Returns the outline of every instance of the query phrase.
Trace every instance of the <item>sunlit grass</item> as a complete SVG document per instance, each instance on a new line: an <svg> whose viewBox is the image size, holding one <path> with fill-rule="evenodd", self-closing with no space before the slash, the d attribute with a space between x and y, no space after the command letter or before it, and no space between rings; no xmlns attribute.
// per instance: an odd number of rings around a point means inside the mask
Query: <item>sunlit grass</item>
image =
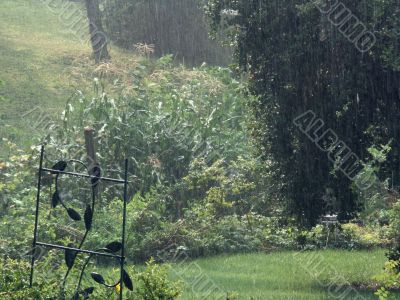
<svg viewBox="0 0 400 300"><path fill-rule="evenodd" d="M60 111L62 106L66 99L67 95L72 93L73 88L66 85L65 70L66 63L64 57L69 55L73 56L91 50L88 46L84 45L67 33L56 15L40 1L14 0L1 0L0 5L0 79L5 83L0 92L4 99L0 103L1 135L13 138L28 139L35 133L28 130L31 120L27 121L23 114L36 106L40 106L51 116ZM5 123L10 126L4 127Z"/></svg>
<svg viewBox="0 0 400 300"><path fill-rule="evenodd" d="M84 90L92 88L92 77L91 71L94 67L93 62L90 58L91 47L83 38L86 34L84 26L79 30L72 30L68 24L61 17L61 3L67 3L84 14L84 10L80 4L68 1L51 1L53 8L45 6L46 1L14 0L1 0L0 5L0 80L4 83L0 88L0 136L10 138L23 145L29 145L36 133L40 134L40 128L32 129L32 124L37 123L38 114L26 115L33 108L38 107L46 117L55 119L63 109L67 100L76 89ZM114 61L126 62L133 59L134 54L112 47L111 52Z"/></svg>

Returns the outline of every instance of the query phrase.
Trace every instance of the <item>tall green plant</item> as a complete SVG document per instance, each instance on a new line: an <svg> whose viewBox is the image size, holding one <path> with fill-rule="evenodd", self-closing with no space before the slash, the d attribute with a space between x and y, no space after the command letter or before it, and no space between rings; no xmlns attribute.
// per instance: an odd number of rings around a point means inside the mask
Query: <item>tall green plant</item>
<svg viewBox="0 0 400 300"><path fill-rule="evenodd" d="M63 114L63 127L50 141L55 151L75 152L77 157L85 154L82 138L83 127L89 126L95 129L96 146L99 156L100 163L107 173L117 173L122 169L120 164L126 156L131 162L130 174L137 176L137 179L131 178L134 183L132 190L146 192L156 184L174 184L186 175L191 161L196 158L203 158L210 164L218 159L232 160L239 155L247 158L250 154L250 149L245 128L246 118L246 98L242 83L234 79L229 69L221 68L202 68L191 71L171 67L165 58L149 65L141 64L134 70L129 70L132 75L132 86L124 87L124 91L129 88L128 94L120 90L109 95L97 78L93 95L87 96L79 92L69 101Z"/></svg>

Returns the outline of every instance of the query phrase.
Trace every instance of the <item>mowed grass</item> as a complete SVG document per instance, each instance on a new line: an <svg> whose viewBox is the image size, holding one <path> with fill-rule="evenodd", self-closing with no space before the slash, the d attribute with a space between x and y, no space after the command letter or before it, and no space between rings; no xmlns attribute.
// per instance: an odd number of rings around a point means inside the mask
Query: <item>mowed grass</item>
<svg viewBox="0 0 400 300"><path fill-rule="evenodd" d="M301 252L278 252L267 254L253 254L227 255L200 259L188 262L173 264L171 270L172 276L185 282L185 292L180 299L226 299L220 297L228 294L236 295L236 299L304 300L345 299L378 299L373 294L373 289L359 288L373 285L372 277L381 272L385 261L384 250L360 251L327 250L325 251Z"/></svg>

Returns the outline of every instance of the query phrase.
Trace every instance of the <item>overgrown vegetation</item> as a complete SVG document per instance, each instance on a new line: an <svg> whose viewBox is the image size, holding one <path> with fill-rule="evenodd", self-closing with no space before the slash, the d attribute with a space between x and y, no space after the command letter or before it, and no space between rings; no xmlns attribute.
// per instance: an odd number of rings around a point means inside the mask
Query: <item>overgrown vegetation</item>
<svg viewBox="0 0 400 300"><path fill-rule="evenodd" d="M66 298L60 292L60 283L62 280L59 270L65 268L58 262L63 259L59 255L52 253L48 253L45 259L42 259L36 267L40 273L36 276L34 286L29 289L29 279L30 265L27 261L9 259L5 258L0 264L0 296L3 299L18 300L26 299L39 300L53 300ZM134 276L135 284L135 288L133 292L127 292L123 299L132 300L151 300L174 299L178 297L182 291L183 283L180 281L173 282L168 279L168 267L156 265L151 259L143 270L129 270ZM95 299L118 299L119 288L118 287L109 291L103 288L94 288L92 295ZM114 269L110 272L118 274L118 269ZM57 272L52 272L56 268ZM88 284L93 285L89 281Z"/></svg>
<svg viewBox="0 0 400 300"><path fill-rule="evenodd" d="M1 4L10 14L1 13L0 24L13 24L12 14L24 17L32 24L28 32L21 24L1 28L0 50L5 53L0 63L5 71L0 76L1 131L0 190L0 255L4 258L0 264L0 299L59 299L60 274L64 271L62 252L45 250L38 261L38 275L32 289L27 288L28 264L33 226L38 145L46 144L45 166L50 166L60 159L87 159L83 133L86 126L94 129L95 146L103 174L110 177L121 177L125 157L130 161L127 218L127 257L134 279L134 292L126 292L126 299L158 300L201 297L190 280L200 275L197 263L221 286L219 291L227 299L258 298L271 299L327 299L331 296L322 287L351 288L350 299L360 293L372 299L374 289L381 299L396 297L399 286L400 202L397 195L399 142L397 134L398 64L394 48L399 39L391 33L397 25L395 1L343 2L375 29L380 45L362 55L330 26L313 5L300 1L208 1L208 13L217 32L222 21L234 38L230 43L237 46L237 66L221 67L204 64L191 68L176 64L174 51L196 64L211 54L210 62L218 62L226 53L205 38L206 25L197 1L102 1L103 19L113 41L129 50L111 47L111 60L96 64L91 61L89 47L79 43L74 33L60 33L63 27L54 20L58 15L33 2L4 0ZM340 172L343 148L338 149L333 163L292 121L310 108L362 159L362 166L353 182ZM39 219L39 240L66 245L78 243L85 231L82 224L72 223L51 204L53 176L43 176L44 186L40 203L44 210ZM99 205L94 217L93 234L88 237L86 246L91 249L118 238L121 225L122 192L114 186L101 183ZM60 176L59 193L81 212L90 194L79 181ZM119 270L99 258L87 267L113 277ZM315 254L329 265L321 274L304 267ZM197 33L186 39L167 30L171 14L179 15L173 28ZM95 299L117 298L118 288L110 291L95 288ZM339 222L322 222L320 217L327 213L338 214ZM33 107L40 102L44 107L21 114L21 108ZM389 248L383 274L376 275L384 264L384 248ZM50 25L47 31L37 23L42 17ZM46 97L40 101L26 101L29 95ZM73 171L82 172L80 164L70 164ZM227 272L215 271L217 263L223 265ZM371 183L366 191L358 188L365 182ZM373 267L367 271L367 259L372 259ZM13 128L23 118L27 124ZM176 261L177 253L181 254L184 261ZM175 261L171 268L162 262ZM81 4L68 2L80 10ZM84 263L81 255L75 264ZM84 276L88 287L91 278Z"/></svg>

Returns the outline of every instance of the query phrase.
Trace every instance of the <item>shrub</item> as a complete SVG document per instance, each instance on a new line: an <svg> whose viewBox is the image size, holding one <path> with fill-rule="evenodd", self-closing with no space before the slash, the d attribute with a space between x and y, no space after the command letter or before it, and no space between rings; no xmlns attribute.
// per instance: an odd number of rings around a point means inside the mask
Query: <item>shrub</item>
<svg viewBox="0 0 400 300"><path fill-rule="evenodd" d="M168 279L168 266L164 265L157 265L154 260L155 259L151 259L146 263L146 267L144 271L140 272L135 275L136 281L136 290L135 295L137 300L143 299L144 300L172 300L177 298L181 294L183 287L183 282L174 282Z"/></svg>
<svg viewBox="0 0 400 300"><path fill-rule="evenodd" d="M399 260L390 260L385 263L384 272L374 277L374 280L378 283L379 287L375 293L379 298L379 300L396 299L394 295L391 294L391 290L400 288L400 274L398 270L399 268Z"/></svg>
<svg viewBox="0 0 400 300"><path fill-rule="evenodd" d="M0 278L0 299L17 300L54 300L59 298L58 291L59 291L57 281L51 278L47 281L42 280L38 281L35 281L33 287L29 289L29 274L30 266L28 262L19 260L6 259L0 262L1 277Z"/></svg>
<svg viewBox="0 0 400 300"><path fill-rule="evenodd" d="M298 246L313 248L331 248L354 249L368 249L374 247L384 246L388 244L388 240L380 236L380 232L375 228L362 227L356 224L351 223L343 224L322 225L318 225L314 227L309 231L301 232L301 236L298 238L301 242Z"/></svg>

